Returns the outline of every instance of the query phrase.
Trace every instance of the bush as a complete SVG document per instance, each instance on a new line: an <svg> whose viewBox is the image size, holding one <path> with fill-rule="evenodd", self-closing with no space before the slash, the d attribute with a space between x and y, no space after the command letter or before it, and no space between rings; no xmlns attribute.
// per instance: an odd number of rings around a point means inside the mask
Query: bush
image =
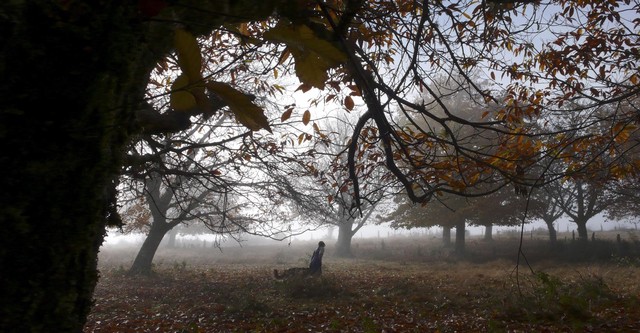
<svg viewBox="0 0 640 333"><path fill-rule="evenodd" d="M605 307L611 302L615 300L615 297L601 277L593 275L581 276L577 281L564 281L559 278L543 272L539 272L528 281L530 288L519 288L507 302L507 311L502 315L510 320L523 319L529 322L546 322L550 321L564 323L574 328L581 327L588 324L589 319L593 317L595 309Z"/></svg>

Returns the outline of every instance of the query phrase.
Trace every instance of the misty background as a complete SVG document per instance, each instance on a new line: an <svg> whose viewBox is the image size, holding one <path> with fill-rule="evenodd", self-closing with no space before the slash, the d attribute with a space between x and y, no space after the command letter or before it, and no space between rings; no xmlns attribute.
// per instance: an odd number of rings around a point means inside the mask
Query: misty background
<svg viewBox="0 0 640 333"><path fill-rule="evenodd" d="M280 241L258 236L245 236L238 241L223 235L215 235L210 233L188 234L179 232L176 236L176 246L181 246L199 244L207 246L215 246L217 241L220 247L238 247L252 245L286 245L290 243L325 240L329 242L328 246L332 246L331 241L337 241L337 229L334 228L332 235L330 228L322 227L316 230L304 232L303 234L292 236ZM354 239L426 236L434 238L442 238L442 228L438 227L422 228L409 230L405 229L395 229L385 225L365 225L355 234ZM132 247L139 247L147 236L143 233L123 233L116 229L110 229L102 246L108 248L121 246ZM601 214L588 221L587 226L591 232L619 230L637 230L637 223L625 221L608 221ZM536 221L524 225L524 234L529 235L533 232L539 237L544 239L548 238L548 230L543 221ZM518 235L521 231L521 226L494 226L493 231L495 237L504 234ZM564 217L557 220L555 225L558 232L570 233L576 229L575 224ZM485 227L479 226L466 226L467 237L480 237L484 235ZM166 239L162 242L166 243Z"/></svg>

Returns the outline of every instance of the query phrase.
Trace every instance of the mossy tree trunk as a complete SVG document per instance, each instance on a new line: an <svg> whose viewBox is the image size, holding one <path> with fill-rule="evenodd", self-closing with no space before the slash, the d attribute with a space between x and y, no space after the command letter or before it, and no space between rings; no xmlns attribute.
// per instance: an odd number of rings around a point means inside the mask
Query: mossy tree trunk
<svg viewBox="0 0 640 333"><path fill-rule="evenodd" d="M105 226L114 213L115 182L120 169L122 151L131 129L133 109L143 96L147 75L154 63L141 59L145 53L134 46L140 45L140 33L134 19L137 15L137 5L116 1L74 2L67 6L55 1L10 1L0 5L0 34L2 38L0 60L0 97L0 140L3 146L0 162L4 169L3 191L0 195L0 223L3 228L0 238L0 328L0 332L81 332L92 303L92 295L97 279L97 254L105 233Z"/></svg>

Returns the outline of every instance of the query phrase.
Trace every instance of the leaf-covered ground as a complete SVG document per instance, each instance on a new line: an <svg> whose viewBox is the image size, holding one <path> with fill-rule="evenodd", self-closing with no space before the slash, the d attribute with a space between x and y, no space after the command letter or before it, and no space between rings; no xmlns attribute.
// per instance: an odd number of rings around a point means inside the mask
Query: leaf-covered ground
<svg viewBox="0 0 640 333"><path fill-rule="evenodd" d="M359 259L339 259L326 256L323 276L319 278L295 279L282 282L273 279L272 269L301 266L302 260L285 260L276 253L270 263L265 255L236 263L229 260L206 260L206 256L190 257L187 251L180 256L158 257L154 275L146 277L127 276L126 266L118 265L113 258L106 258L101 265L101 278L95 293L95 304L84 332L627 332L640 330L639 267L628 263L612 262L570 265L551 261L534 265L535 273L521 265L516 271L514 263L503 259L477 263L461 260L416 261Z"/></svg>

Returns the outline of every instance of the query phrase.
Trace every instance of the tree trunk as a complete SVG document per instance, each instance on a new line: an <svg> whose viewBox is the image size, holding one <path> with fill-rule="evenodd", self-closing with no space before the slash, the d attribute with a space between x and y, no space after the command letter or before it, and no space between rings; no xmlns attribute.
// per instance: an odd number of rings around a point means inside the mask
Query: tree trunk
<svg viewBox="0 0 640 333"><path fill-rule="evenodd" d="M578 239L581 241L588 241L588 233L587 228L586 226L587 220L583 221L573 221L576 223L578 232Z"/></svg>
<svg viewBox="0 0 640 333"><path fill-rule="evenodd" d="M150 231L142 245L129 271L129 274L138 275L149 275L152 271L152 265L153 259L158 248L167 231L171 230L171 227L166 223L157 223L155 222L151 224Z"/></svg>
<svg viewBox="0 0 640 333"><path fill-rule="evenodd" d="M353 255L351 249L351 243L354 233L352 230L352 226L351 219L347 221L343 221L339 226L338 233L338 241L337 239L335 254L339 257L352 257Z"/></svg>
<svg viewBox="0 0 640 333"><path fill-rule="evenodd" d="M484 239L486 241L491 241L493 240L492 235L492 230L493 224L490 223L485 226L485 230Z"/></svg>
<svg viewBox="0 0 640 333"><path fill-rule="evenodd" d="M172 249L176 247L176 240L178 232L177 231L175 228L171 228L168 232L168 235L166 244L167 248L168 248Z"/></svg>
<svg viewBox="0 0 640 333"><path fill-rule="evenodd" d="M451 227L447 226L443 226L443 242L445 247L450 247L451 245Z"/></svg>
<svg viewBox="0 0 640 333"><path fill-rule="evenodd" d="M545 221L547 225L549 233L549 238L550 242L552 245L557 243L557 232L554 227L553 222L549 222Z"/></svg>
<svg viewBox="0 0 640 333"><path fill-rule="evenodd" d="M0 3L0 30L2 34L2 50L0 56L0 92L2 99L0 106L0 137L2 144L3 187L0 196L0 222L3 228L0 238L0 332L81 332L92 303L92 295L97 279L97 254L105 234L105 226L114 215L115 181L121 165L121 153L129 134L133 108L143 97L148 73L155 63L149 62L148 68L137 68L143 48L134 22L137 14L136 2L127 3L118 1L73 2L63 5L55 1L12 1Z"/></svg>
<svg viewBox="0 0 640 333"><path fill-rule="evenodd" d="M455 250L456 254L460 255L464 255L465 251L465 224L466 223L463 222L456 224L456 235Z"/></svg>

